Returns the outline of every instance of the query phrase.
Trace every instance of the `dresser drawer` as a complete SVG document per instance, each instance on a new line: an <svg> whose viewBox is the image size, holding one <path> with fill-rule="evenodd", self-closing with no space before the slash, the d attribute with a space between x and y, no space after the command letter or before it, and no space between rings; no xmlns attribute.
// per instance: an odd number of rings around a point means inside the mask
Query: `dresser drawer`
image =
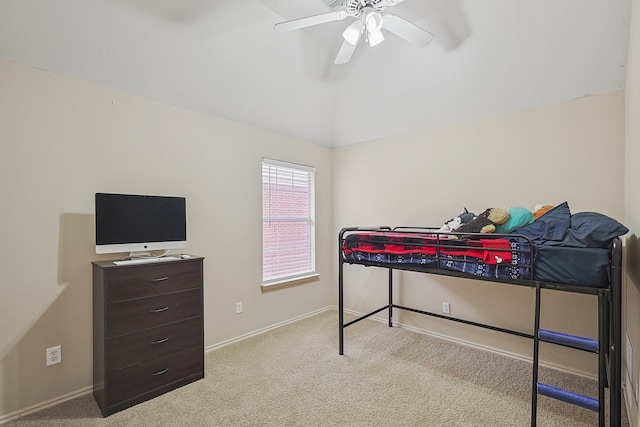
<svg viewBox="0 0 640 427"><path fill-rule="evenodd" d="M194 318L156 327L139 332L123 335L108 339L106 343L107 360L106 360L108 372L134 365L170 354L192 346L203 346L203 322L202 317Z"/></svg>
<svg viewBox="0 0 640 427"><path fill-rule="evenodd" d="M202 315L202 290L195 290L161 295L148 298L143 298L110 304L106 308L106 339L124 334L138 331Z"/></svg>
<svg viewBox="0 0 640 427"><path fill-rule="evenodd" d="M110 392L107 397L106 405L110 406L135 397L143 393L151 391L182 379L191 375L204 373L203 349L199 347L192 347L179 352L155 359L124 369L108 373L106 385Z"/></svg>
<svg viewBox="0 0 640 427"><path fill-rule="evenodd" d="M180 260L180 261L141 265L125 268L118 268L107 270L105 274L109 285L106 290L106 302L109 303L191 289L196 289L202 287L202 269L197 266L202 260Z"/></svg>

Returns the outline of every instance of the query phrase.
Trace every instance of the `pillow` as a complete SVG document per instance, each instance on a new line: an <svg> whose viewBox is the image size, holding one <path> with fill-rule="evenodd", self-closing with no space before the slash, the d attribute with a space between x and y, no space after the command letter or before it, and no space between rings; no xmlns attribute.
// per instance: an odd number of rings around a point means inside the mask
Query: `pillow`
<svg viewBox="0 0 640 427"><path fill-rule="evenodd" d="M517 207L509 209L509 217L506 222L496 225L496 233L504 234L508 234L519 228L523 227L530 224L534 222L534 220L532 212L525 208L520 207Z"/></svg>
<svg viewBox="0 0 640 427"><path fill-rule="evenodd" d="M565 237L565 245L577 247L607 247L611 239L625 234L630 230L617 221L605 215L594 212L580 212L571 216L570 226Z"/></svg>
<svg viewBox="0 0 640 427"><path fill-rule="evenodd" d="M565 201L547 212L532 223L516 230L515 232L526 236L533 240L562 240L570 225L571 217L570 209L567 202Z"/></svg>

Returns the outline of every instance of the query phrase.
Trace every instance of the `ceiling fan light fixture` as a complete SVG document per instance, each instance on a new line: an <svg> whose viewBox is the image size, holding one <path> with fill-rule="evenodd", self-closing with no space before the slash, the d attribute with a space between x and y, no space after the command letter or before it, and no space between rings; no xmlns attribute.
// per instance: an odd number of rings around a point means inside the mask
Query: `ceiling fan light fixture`
<svg viewBox="0 0 640 427"><path fill-rule="evenodd" d="M369 32L375 31L379 31L382 27L384 23L384 19L380 13L373 11L368 11L364 16L364 20L366 27Z"/></svg>
<svg viewBox="0 0 640 427"><path fill-rule="evenodd" d="M379 44L383 41L385 40L384 36L380 30L375 30L373 31L369 31L367 36L369 45L371 47L373 47Z"/></svg>
<svg viewBox="0 0 640 427"><path fill-rule="evenodd" d="M364 28L363 24L359 21L354 21L343 33L343 37L346 42L354 46L358 43Z"/></svg>
<svg viewBox="0 0 640 427"><path fill-rule="evenodd" d="M367 31L367 40L370 47L373 47L385 40L384 36L381 31L384 24L384 19L381 14L374 10L367 8L364 13L362 17L362 21Z"/></svg>

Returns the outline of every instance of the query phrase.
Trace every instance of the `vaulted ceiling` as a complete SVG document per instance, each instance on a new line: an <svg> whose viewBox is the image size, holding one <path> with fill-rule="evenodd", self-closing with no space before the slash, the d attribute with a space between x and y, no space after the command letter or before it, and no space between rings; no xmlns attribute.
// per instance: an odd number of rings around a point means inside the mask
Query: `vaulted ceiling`
<svg viewBox="0 0 640 427"><path fill-rule="evenodd" d="M98 1L74 0L1 0L0 5L0 58L291 136L327 146L340 146L612 91L624 88L631 0L407 0L386 10L436 34L434 42L420 49L387 32L385 42L372 48L360 44L349 64L336 66L333 62L342 41L342 31L352 22L352 18L285 33L274 32L274 23L330 11L331 0L120 0Z"/></svg>

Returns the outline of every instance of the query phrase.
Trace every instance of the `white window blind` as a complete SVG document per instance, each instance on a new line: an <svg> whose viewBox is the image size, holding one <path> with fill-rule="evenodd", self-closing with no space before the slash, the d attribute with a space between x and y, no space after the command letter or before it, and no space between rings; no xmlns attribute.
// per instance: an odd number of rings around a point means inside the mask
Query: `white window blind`
<svg viewBox="0 0 640 427"><path fill-rule="evenodd" d="M315 273L315 168L268 159L262 159L262 200L263 222L263 284L306 276Z"/></svg>

